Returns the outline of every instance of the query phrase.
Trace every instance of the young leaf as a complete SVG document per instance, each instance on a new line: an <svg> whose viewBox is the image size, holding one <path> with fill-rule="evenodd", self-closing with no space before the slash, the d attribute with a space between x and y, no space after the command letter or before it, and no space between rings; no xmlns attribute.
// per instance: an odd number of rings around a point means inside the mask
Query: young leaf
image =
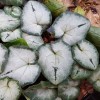
<svg viewBox="0 0 100 100"><path fill-rule="evenodd" d="M22 29L23 31L29 34L40 35L42 34L43 30L47 28L47 26L51 23L51 19L52 19L51 13L44 4L41 3L37 1L28 1L24 7L23 9L22 18L21 17L22 21L21 19L22 23L22 26L23 24Z"/></svg>
<svg viewBox="0 0 100 100"><path fill-rule="evenodd" d="M21 35L22 33L20 29L17 29L13 31L9 31L3 32L1 34L1 40L4 42L9 42L13 40L21 38Z"/></svg>
<svg viewBox="0 0 100 100"><path fill-rule="evenodd" d="M6 6L4 8L5 13L12 16L12 17L19 18L21 15L22 10L20 9L22 8L14 6L10 7Z"/></svg>
<svg viewBox="0 0 100 100"><path fill-rule="evenodd" d="M42 82L37 85L34 85L30 87L23 92L26 98L28 98L28 100L55 100L57 96L57 91L55 89L55 85L54 87L51 83L47 82Z"/></svg>
<svg viewBox="0 0 100 100"><path fill-rule="evenodd" d="M13 30L17 28L20 24L20 20L11 16L6 14L3 10L0 10L0 32Z"/></svg>
<svg viewBox="0 0 100 100"><path fill-rule="evenodd" d="M56 42L42 46L41 47L39 50L39 62L38 60L40 67L41 65L42 71L43 73L46 78L52 83L56 85L60 83L68 77L72 68L73 61L71 52L71 48L67 45L65 45L62 41L58 41Z"/></svg>
<svg viewBox="0 0 100 100"><path fill-rule="evenodd" d="M0 42L0 73L4 70L5 66L6 61L7 63L8 50L7 51L6 47L4 47Z"/></svg>
<svg viewBox="0 0 100 100"><path fill-rule="evenodd" d="M92 71L88 70L84 68L83 68L77 64L76 63L73 67L73 69L71 74L71 78L75 80L80 80L85 79L89 77L91 75Z"/></svg>
<svg viewBox="0 0 100 100"><path fill-rule="evenodd" d="M8 61L5 67L5 68L4 72L0 75L1 78L4 77L8 76L9 77L19 81L20 85L22 86L30 83L34 83L38 77L40 73L40 71L41 71L39 66L36 62L36 56L34 51L27 49L24 48L10 47L10 52Z"/></svg>
<svg viewBox="0 0 100 100"><path fill-rule="evenodd" d="M0 79L0 100L18 100L20 95L21 95L21 87L20 87L18 82L12 79L8 78L2 78L4 79Z"/></svg>
<svg viewBox="0 0 100 100"><path fill-rule="evenodd" d="M99 61L99 54L97 50L94 46L93 44L86 40L83 40L81 41L72 47L73 58L83 67L88 69L95 70L97 68Z"/></svg>
<svg viewBox="0 0 100 100"><path fill-rule="evenodd" d="M61 38L62 36L62 40L66 43L70 45L72 45L76 43L85 38L86 35L88 30L89 30L90 24L89 20L79 14L70 12L71 11L68 11L62 14L58 17L56 19L49 30L51 30L51 33L55 35L56 38Z"/></svg>
<svg viewBox="0 0 100 100"><path fill-rule="evenodd" d="M30 48L35 49L37 50L40 46L44 44L44 43L41 37L40 36L36 36L30 35L23 33L23 37L27 43Z"/></svg>

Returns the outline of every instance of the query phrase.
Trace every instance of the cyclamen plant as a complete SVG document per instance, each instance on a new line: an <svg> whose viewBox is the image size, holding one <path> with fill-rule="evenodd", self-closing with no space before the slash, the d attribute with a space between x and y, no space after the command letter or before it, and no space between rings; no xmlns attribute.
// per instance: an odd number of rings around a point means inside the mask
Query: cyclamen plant
<svg viewBox="0 0 100 100"><path fill-rule="evenodd" d="M2 9L0 9L0 36L1 40L0 47L0 100L18 100L21 94L23 94L27 100L75 100L79 96L80 88L79 90L80 81L84 79L88 79L90 83L92 83L94 87L97 91L100 91L99 76L100 78L99 72L100 74L99 65L99 54L95 46L90 42L86 38L88 32L90 28L91 24L89 20L85 17L77 13L69 11L65 11L66 7L58 12L59 16L54 19L52 16L54 13L50 7L46 6L46 0L42 3L38 1L32 0L26 1L28 0L1 0L0 3L6 6ZM42 35L47 33L48 31L50 35L52 35L54 39L47 44L42 37ZM41 81L40 83L36 84L41 72L46 79L46 81ZM23 87L34 84L26 89Z"/></svg>

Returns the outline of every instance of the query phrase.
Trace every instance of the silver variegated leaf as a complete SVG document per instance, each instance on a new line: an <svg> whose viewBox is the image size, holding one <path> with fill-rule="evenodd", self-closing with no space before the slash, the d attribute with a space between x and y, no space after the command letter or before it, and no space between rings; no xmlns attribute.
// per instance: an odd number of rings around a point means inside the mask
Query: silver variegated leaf
<svg viewBox="0 0 100 100"><path fill-rule="evenodd" d="M21 17L22 21L21 19L22 23L22 26L23 24L22 29L23 31L29 34L40 35L41 35L44 29L46 29L46 28L51 22L52 16L51 18L51 13L44 4L41 3L37 1L28 1L24 7L23 9L22 18Z"/></svg>
<svg viewBox="0 0 100 100"><path fill-rule="evenodd" d="M18 100L20 95L21 95L21 88L18 82L19 81L12 80L14 79L6 78L2 78L4 79L0 79L0 100Z"/></svg>
<svg viewBox="0 0 100 100"><path fill-rule="evenodd" d="M10 52L8 61L5 67L5 69L3 73L1 75L0 73L0 78L9 77L19 81L20 85L23 86L29 84L34 83L40 74L41 70L39 66L36 62L36 56L35 52L29 49L24 48L20 47L22 48L14 47L10 47Z"/></svg>
<svg viewBox="0 0 100 100"><path fill-rule="evenodd" d="M22 37L24 38L30 48L37 50L40 46L44 44L44 42L41 36L35 36L23 33Z"/></svg>
<svg viewBox="0 0 100 100"><path fill-rule="evenodd" d="M72 68L73 61L71 52L71 48L67 45L61 41L56 41L58 42L53 42L50 44L49 44L42 46L41 47L39 50L39 62L38 60L40 67L41 65L42 71L44 75L48 80L54 84L58 84L60 83L68 77Z"/></svg>
<svg viewBox="0 0 100 100"><path fill-rule="evenodd" d="M77 81L76 81L69 79L67 80L62 83L58 85L58 96L63 100L75 100L78 96L80 91L78 87L79 87L79 83L81 82Z"/></svg>
<svg viewBox="0 0 100 100"><path fill-rule="evenodd" d="M12 16L12 17L19 18L21 17L22 11L20 7L12 6L13 7L5 6L4 9L5 13Z"/></svg>
<svg viewBox="0 0 100 100"><path fill-rule="evenodd" d="M77 64L74 64L73 67L73 69L71 73L71 78L75 80L80 80L88 78L92 73L93 72L89 70L84 68Z"/></svg>
<svg viewBox="0 0 100 100"><path fill-rule="evenodd" d="M16 30L12 31L1 32L1 40L4 42L9 42L13 40L15 40L21 38L22 33L21 30L22 29L14 29Z"/></svg>
<svg viewBox="0 0 100 100"><path fill-rule="evenodd" d="M99 54L97 50L93 44L86 40L83 40L81 41L72 47L73 58L83 67L91 70L95 70L97 68L99 61Z"/></svg>
<svg viewBox="0 0 100 100"><path fill-rule="evenodd" d="M58 17L56 19L52 25L49 29L48 31L49 31L53 34L54 34L56 38L62 38L62 40L66 43L70 45L73 45L81 40L85 38L86 35L88 30L89 30L90 26L90 24L89 20L79 14L68 11L66 12L65 12Z"/></svg>
<svg viewBox="0 0 100 100"><path fill-rule="evenodd" d="M35 85L34 85L30 87L24 91L23 90L24 96L25 96L27 100L55 100L57 97L57 92L55 88L57 88L50 83L48 82L41 82L39 84Z"/></svg>
<svg viewBox="0 0 100 100"><path fill-rule="evenodd" d="M3 10L0 10L0 32L12 30L16 29L20 24L20 20L11 16L6 14Z"/></svg>

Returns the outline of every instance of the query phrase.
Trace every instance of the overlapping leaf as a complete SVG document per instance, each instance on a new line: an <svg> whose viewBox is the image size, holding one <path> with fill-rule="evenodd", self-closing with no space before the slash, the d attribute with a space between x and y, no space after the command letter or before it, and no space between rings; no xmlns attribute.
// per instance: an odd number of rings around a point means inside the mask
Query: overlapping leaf
<svg viewBox="0 0 100 100"><path fill-rule="evenodd" d="M60 83L68 77L72 68L73 61L71 52L71 48L67 45L65 45L62 41L58 41L56 42L42 46L39 50L39 61L38 61L40 66L41 66L43 72L45 77L51 82L54 84L58 84Z"/></svg>
<svg viewBox="0 0 100 100"><path fill-rule="evenodd" d="M6 77L7 76L14 79L19 81L20 85L22 85L22 86L30 83L34 83L38 77L40 73L40 71L41 71L39 66L36 62L36 56L34 51L28 49L22 48L18 48L10 47L10 52L8 62L6 66L5 65L5 69L4 71L0 76L0 78Z"/></svg>
<svg viewBox="0 0 100 100"><path fill-rule="evenodd" d="M89 20L79 14L73 13L68 11L62 14L57 18L56 19L49 30L50 30L51 33L55 35L56 38L62 38L62 40L66 43L70 45L74 45L75 44L81 40L85 38L86 35L88 30L89 30L90 26L90 24Z"/></svg>

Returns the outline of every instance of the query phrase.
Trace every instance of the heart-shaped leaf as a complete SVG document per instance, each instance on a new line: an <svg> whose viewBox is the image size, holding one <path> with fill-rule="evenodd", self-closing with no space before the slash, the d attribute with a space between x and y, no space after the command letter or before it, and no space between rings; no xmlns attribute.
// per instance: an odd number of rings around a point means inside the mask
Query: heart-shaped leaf
<svg viewBox="0 0 100 100"><path fill-rule="evenodd" d="M0 42L0 73L4 70L5 66L5 64L7 61L8 53L8 49L7 51L6 47L4 47Z"/></svg>
<svg viewBox="0 0 100 100"><path fill-rule="evenodd" d="M44 44L43 40L40 36L36 36L30 35L23 33L23 37L27 43L30 48L37 49L42 45Z"/></svg>
<svg viewBox="0 0 100 100"><path fill-rule="evenodd" d="M75 80L79 80L88 78L91 74L93 72L91 71L86 69L77 64L76 63L73 67L73 69L71 74L71 78Z"/></svg>
<svg viewBox="0 0 100 100"><path fill-rule="evenodd" d="M46 6L41 3L37 1L28 1L26 5L24 6L22 16L22 25L23 23L22 29L23 31L29 34L40 35L41 35L44 29L46 29L46 28L51 22L51 13L47 8Z"/></svg>
<svg viewBox="0 0 100 100"><path fill-rule="evenodd" d="M58 41L56 42L42 46L41 47L39 50L39 61L38 61L40 66L41 66L44 76L51 82L54 84L58 84L64 80L68 77L72 68L73 61L71 52L71 48L67 45L61 41Z"/></svg>
<svg viewBox="0 0 100 100"><path fill-rule="evenodd" d="M95 70L97 68L99 61L99 54L97 50L94 46L93 44L86 40L83 40L81 41L72 47L73 57L81 66L88 69Z"/></svg>
<svg viewBox="0 0 100 100"><path fill-rule="evenodd" d="M21 87L20 87L18 82L12 79L8 78L2 78L4 79L0 79L0 100L18 100L18 99L21 94Z"/></svg>
<svg viewBox="0 0 100 100"><path fill-rule="evenodd" d="M62 82L64 83L59 84L58 89L58 96L63 100L76 100L76 99L78 96L80 91L78 87L79 83L79 81L74 81L70 79L67 79L69 80Z"/></svg>
<svg viewBox="0 0 100 100"><path fill-rule="evenodd" d="M3 10L0 10L0 32L11 30L13 30L17 28L20 24L20 20L11 16L6 14Z"/></svg>
<svg viewBox="0 0 100 100"><path fill-rule="evenodd" d="M62 36L62 40L66 43L70 45L72 45L85 38L86 35L88 30L89 30L90 24L89 20L77 13L73 13L69 11L66 12L62 14L58 17L56 19L52 25L51 28L48 29L48 31L49 31L53 34L54 34L56 38L61 38Z"/></svg>
<svg viewBox="0 0 100 100"><path fill-rule="evenodd" d="M1 34L1 40L4 42L8 42L22 37L21 36L22 33L20 29L17 29L13 31L9 31L3 32Z"/></svg>
<svg viewBox="0 0 100 100"><path fill-rule="evenodd" d="M19 82L22 86L30 83L34 83L38 77L40 73L40 71L41 71L39 66L36 62L36 57L35 52L29 49L22 48L18 48L10 47L10 52L8 61L6 67L5 65L5 69L4 71L0 76L1 78L4 77L8 76L9 77L19 81Z"/></svg>
<svg viewBox="0 0 100 100"><path fill-rule="evenodd" d="M57 92L55 88L56 87L51 84L52 83L46 82L42 82L37 85L32 86L27 89L23 92L25 96L27 99L28 100L55 100L57 96Z"/></svg>

